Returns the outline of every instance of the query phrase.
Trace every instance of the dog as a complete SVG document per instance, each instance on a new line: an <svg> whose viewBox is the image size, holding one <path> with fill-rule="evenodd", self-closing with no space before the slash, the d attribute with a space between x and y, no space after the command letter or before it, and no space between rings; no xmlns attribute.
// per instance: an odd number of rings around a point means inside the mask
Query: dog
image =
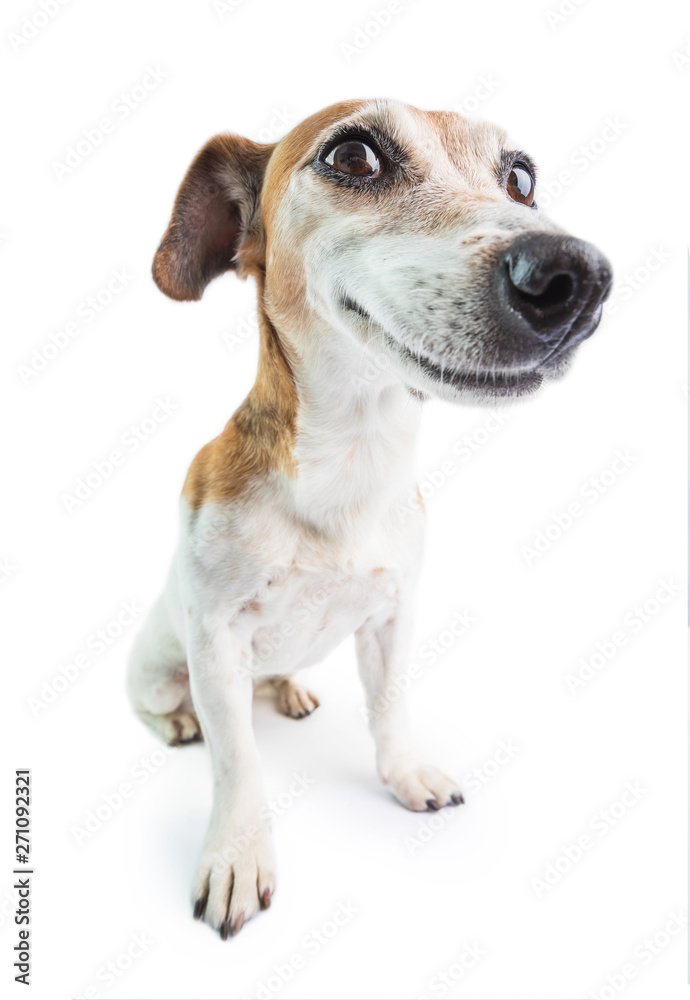
<svg viewBox="0 0 690 1000"><path fill-rule="evenodd" d="M172 746L203 738L210 750L214 787L211 817L192 892L193 913L227 938L270 902L276 880L251 714L253 690L260 683L274 686L283 713L301 719L318 707L318 699L293 679L298 669L315 664L353 633L380 778L405 807L431 811L464 801L456 781L419 757L409 729L403 697L387 702L384 693L404 669L411 636L411 606L423 546L424 504L403 519L394 510L415 489L414 446L425 398L492 404L535 392L543 382L563 376L578 346L596 329L612 279L609 263L594 246L565 233L538 211L534 163L498 127L454 113L422 110L392 100L352 100L333 105L307 118L274 144L259 144L231 133L215 136L197 153L182 182L152 267L155 284L174 300L199 300L209 282L228 270L256 279L260 341L256 384L217 438L202 448L190 466L181 497L181 536L167 585L134 644L128 668L128 693L138 716Z"/></svg>

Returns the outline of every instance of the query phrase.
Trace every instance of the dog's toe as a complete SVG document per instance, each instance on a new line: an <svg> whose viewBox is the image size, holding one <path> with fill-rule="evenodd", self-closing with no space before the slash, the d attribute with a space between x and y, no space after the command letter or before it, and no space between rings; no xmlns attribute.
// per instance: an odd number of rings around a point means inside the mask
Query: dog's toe
<svg viewBox="0 0 690 1000"><path fill-rule="evenodd" d="M436 811L447 806L463 804L464 799L456 783L437 768L426 764L412 765L406 762L397 766L393 765L381 775L383 782L388 785L401 803L413 811Z"/></svg>
<svg viewBox="0 0 690 1000"><path fill-rule="evenodd" d="M203 738L198 718L193 712L179 710L161 715L145 712L138 712L140 718L170 746L177 746L201 741Z"/></svg>
<svg viewBox="0 0 690 1000"><path fill-rule="evenodd" d="M279 706L282 713L289 717L296 719L303 718L312 713L320 704L317 698L304 687L287 678L282 681L279 688Z"/></svg>
<svg viewBox="0 0 690 1000"><path fill-rule="evenodd" d="M220 934L223 941L239 933L245 922L261 910L269 907L275 883L270 845L266 836L262 836L250 842L240 854L235 845L241 841L239 835L229 837L229 846L224 849L220 840L217 847L207 844L204 850L193 893L195 919L202 919Z"/></svg>

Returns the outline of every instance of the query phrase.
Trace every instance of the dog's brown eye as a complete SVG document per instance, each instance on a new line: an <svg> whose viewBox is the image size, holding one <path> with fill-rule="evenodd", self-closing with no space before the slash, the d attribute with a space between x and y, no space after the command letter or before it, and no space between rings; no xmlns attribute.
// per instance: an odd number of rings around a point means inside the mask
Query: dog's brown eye
<svg viewBox="0 0 690 1000"><path fill-rule="evenodd" d="M507 183L507 190L510 197L517 202L529 206L533 205L535 184L530 172L523 166L516 164L513 167L509 175Z"/></svg>
<svg viewBox="0 0 690 1000"><path fill-rule="evenodd" d="M375 177L379 176L381 169L379 160L375 152L366 144L359 140L347 140L334 147L325 158L326 163L342 173L358 176Z"/></svg>

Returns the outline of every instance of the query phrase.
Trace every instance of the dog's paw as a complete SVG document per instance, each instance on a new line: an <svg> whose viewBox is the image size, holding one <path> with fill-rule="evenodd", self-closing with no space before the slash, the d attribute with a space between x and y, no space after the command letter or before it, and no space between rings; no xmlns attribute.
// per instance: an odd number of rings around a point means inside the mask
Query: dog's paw
<svg viewBox="0 0 690 1000"><path fill-rule="evenodd" d="M217 835L207 837L193 888L193 914L195 919L202 919L221 934L222 941L238 933L246 922L260 910L269 908L275 884L274 866L269 834L259 831L259 827L249 824L240 832L222 838Z"/></svg>
<svg viewBox="0 0 690 1000"><path fill-rule="evenodd" d="M301 685L297 684L289 678L280 680L278 687L278 701L281 712L287 716L296 719L304 718L316 709L320 704L317 698Z"/></svg>
<svg viewBox="0 0 690 1000"><path fill-rule="evenodd" d="M189 743L198 742L203 739L199 721L196 715L191 712L181 710L159 715L142 711L138 713L141 719L170 746L177 746Z"/></svg>
<svg viewBox="0 0 690 1000"><path fill-rule="evenodd" d="M407 762L391 766L381 773L382 782L388 785L399 801L408 808L415 811L437 810L446 806L458 805L464 802L463 795L455 782L434 766L425 764L411 764Z"/></svg>

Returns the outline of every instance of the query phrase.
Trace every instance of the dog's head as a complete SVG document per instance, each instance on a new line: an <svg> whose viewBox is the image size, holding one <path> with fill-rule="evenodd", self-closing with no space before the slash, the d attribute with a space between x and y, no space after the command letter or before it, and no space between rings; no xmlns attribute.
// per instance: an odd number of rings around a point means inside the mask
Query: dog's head
<svg viewBox="0 0 690 1000"><path fill-rule="evenodd" d="M376 100L340 103L308 118L277 143L263 146L230 134L213 138L196 157L180 188L169 227L154 260L154 277L161 290L176 299L198 299L209 280L230 268L260 277L266 312L279 331L287 330L293 348L300 351L300 330L312 330L376 352L399 379L416 390L452 399L468 395L476 400L527 393L565 370L578 344L595 332L611 282L610 264L594 246L566 234L539 212L534 163L498 127L453 113L423 111L396 102Z"/></svg>

